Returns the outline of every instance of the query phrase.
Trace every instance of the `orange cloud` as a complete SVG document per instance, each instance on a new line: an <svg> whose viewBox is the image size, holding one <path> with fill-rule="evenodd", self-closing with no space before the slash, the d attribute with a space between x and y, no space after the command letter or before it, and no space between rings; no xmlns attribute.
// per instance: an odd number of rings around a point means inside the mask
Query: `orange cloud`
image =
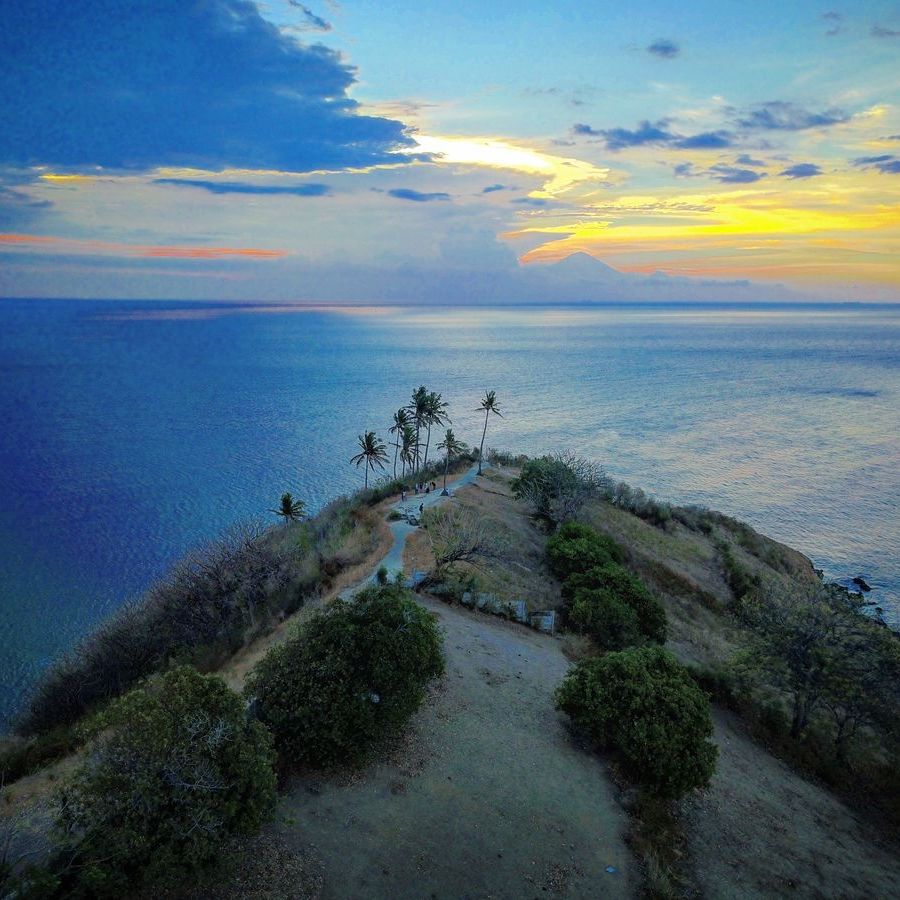
<svg viewBox="0 0 900 900"><path fill-rule="evenodd" d="M270 249L253 248L181 246L154 246L26 234L5 233L0 235L0 244L27 249L45 249L55 253L72 253L80 255L104 255L153 258L207 259L246 258L265 260L282 258L288 255L287 251Z"/></svg>

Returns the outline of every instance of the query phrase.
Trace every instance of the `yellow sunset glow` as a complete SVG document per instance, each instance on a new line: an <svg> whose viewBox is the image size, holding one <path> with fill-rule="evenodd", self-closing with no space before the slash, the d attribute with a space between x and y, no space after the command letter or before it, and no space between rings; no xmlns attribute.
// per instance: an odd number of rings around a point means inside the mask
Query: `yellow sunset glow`
<svg viewBox="0 0 900 900"><path fill-rule="evenodd" d="M609 169L594 166L590 163L575 159L556 156L491 138L462 138L415 135L417 146L412 152L423 152L435 155L441 163L471 165L515 171L542 176L547 179L542 188L531 193L532 197L550 197L557 196L573 186L587 181L602 182L608 178Z"/></svg>

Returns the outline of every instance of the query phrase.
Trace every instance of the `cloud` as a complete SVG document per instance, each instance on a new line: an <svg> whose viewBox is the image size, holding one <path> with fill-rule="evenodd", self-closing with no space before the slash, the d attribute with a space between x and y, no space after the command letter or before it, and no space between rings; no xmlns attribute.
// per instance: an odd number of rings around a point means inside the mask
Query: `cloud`
<svg viewBox="0 0 900 900"><path fill-rule="evenodd" d="M765 177L765 173L756 172L750 169L746 169L724 165L714 165L708 170L708 174L713 178L722 183L747 184L756 182Z"/></svg>
<svg viewBox="0 0 900 900"><path fill-rule="evenodd" d="M893 38L900 37L900 30L891 29L876 24L872 26L870 33L872 37L885 38Z"/></svg>
<svg viewBox="0 0 900 900"><path fill-rule="evenodd" d="M767 166L765 161L753 158L747 154L741 154L736 158L735 163L742 166L761 167Z"/></svg>
<svg viewBox="0 0 900 900"><path fill-rule="evenodd" d="M890 154L877 155L879 156L861 157L852 161L855 166L866 168L873 168L885 174L900 174L900 158Z"/></svg>
<svg viewBox="0 0 900 900"><path fill-rule="evenodd" d="M745 128L767 130L782 130L791 131L827 127L848 121L851 117L845 112L834 107L820 112L813 112L787 101L771 101L759 105L749 110L738 113L737 121L740 126Z"/></svg>
<svg viewBox="0 0 900 900"><path fill-rule="evenodd" d="M715 149L731 147L731 136L729 132L722 130L718 131L699 133L699 134L678 139L672 142L671 146L678 149Z"/></svg>
<svg viewBox="0 0 900 900"><path fill-rule="evenodd" d="M817 176L822 174L822 170L818 165L810 163L799 163L790 166L781 171L779 175L792 179L803 179Z"/></svg>
<svg viewBox="0 0 900 900"><path fill-rule="evenodd" d="M666 59L672 59L679 55L680 51L680 47L671 40L660 38L655 41L646 47L647 52L659 58Z"/></svg>
<svg viewBox="0 0 900 900"><path fill-rule="evenodd" d="M523 205L534 207L543 207L548 205L548 201L546 199L527 197L515 198L510 202L514 204Z"/></svg>
<svg viewBox="0 0 900 900"><path fill-rule="evenodd" d="M506 190L510 190L513 189L508 186L501 184L493 184L481 189L483 194Z"/></svg>
<svg viewBox="0 0 900 900"><path fill-rule="evenodd" d="M395 151L414 145L401 121L358 113L358 104L347 96L356 74L338 53L322 45L303 45L262 18L249 0L213 0L200 4L163 0L150 4L103 0L81 3L48 0L42 3L19 3L5 7L0 40L0 81L4 85L0 153L0 163L22 166L45 164L69 168L95 166L139 171L166 165L217 171L227 167L301 172L397 162Z"/></svg>
<svg viewBox="0 0 900 900"><path fill-rule="evenodd" d="M236 257L246 259L273 260L288 256L286 251L273 249L233 247L173 246L139 245L125 243L28 234L7 233L0 235L0 248L76 254L80 255L121 256L131 257L218 260Z"/></svg>
<svg viewBox="0 0 900 900"><path fill-rule="evenodd" d="M35 220L53 206L52 201L35 199L26 192L0 185L0 227L4 228L15 227L20 227Z"/></svg>
<svg viewBox="0 0 900 900"><path fill-rule="evenodd" d="M730 132L723 130L699 133L695 135L685 136L669 131L669 119L661 119L656 122L644 120L633 130L624 128L596 129L586 123L577 123L572 126L571 133L575 136L604 139L607 149L615 151L631 147L646 145L664 145L676 149L719 149L731 146L732 138Z"/></svg>
<svg viewBox="0 0 900 900"><path fill-rule="evenodd" d="M292 186L282 186L260 185L238 182L224 182L201 180L169 178L154 179L153 184L168 185L202 189L215 194L285 195L291 195L305 197L319 197L331 194L331 188L325 184L309 183Z"/></svg>
<svg viewBox="0 0 900 900"><path fill-rule="evenodd" d="M649 144L667 143L677 137L667 130L668 120L663 119L653 123L645 119L633 130L623 128L601 129L595 129L588 125L581 123L574 125L572 129L573 135L604 138L607 149L614 150Z"/></svg>
<svg viewBox="0 0 900 900"><path fill-rule="evenodd" d="M403 188L387 190L387 194L397 199L418 202L447 201L451 199L449 193L439 192L424 193L411 189Z"/></svg>
<svg viewBox="0 0 900 900"><path fill-rule="evenodd" d="M321 17L313 13L309 8L295 0L289 0L290 6L300 10L304 17L304 27L309 30L323 31L326 32L332 30L332 25Z"/></svg>
<svg viewBox="0 0 900 900"><path fill-rule="evenodd" d="M673 167L673 174L677 177L696 177L697 174L694 170L693 163L688 162L678 164Z"/></svg>
<svg viewBox="0 0 900 900"><path fill-rule="evenodd" d="M835 36L843 31L843 15L839 12L831 10L826 12L821 15L821 19L825 21L827 25L825 36Z"/></svg>

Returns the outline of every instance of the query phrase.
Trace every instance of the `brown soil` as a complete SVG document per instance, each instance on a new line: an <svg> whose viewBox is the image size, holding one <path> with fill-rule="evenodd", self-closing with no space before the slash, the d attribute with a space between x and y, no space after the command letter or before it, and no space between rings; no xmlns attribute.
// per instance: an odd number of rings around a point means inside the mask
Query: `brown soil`
<svg viewBox="0 0 900 900"><path fill-rule="evenodd" d="M753 741L737 716L717 711L715 715L715 739L720 752L717 770L709 789L691 796L682 803L683 823L694 877L705 898L781 897L787 895L806 898L889 898L898 896L900 881L900 858L896 847L882 846L877 830L864 822L827 790L802 778Z"/></svg>
<svg viewBox="0 0 900 900"><path fill-rule="evenodd" d="M324 866L323 898L527 898L549 896L596 898L634 895L640 880L639 868L622 840L628 821L599 759L575 746L553 704L553 691L569 667L557 640L504 621L422 597L421 602L438 616L445 635L447 674L413 722L403 741L382 761L354 774L299 777L279 805L277 835L295 850L311 847Z"/></svg>

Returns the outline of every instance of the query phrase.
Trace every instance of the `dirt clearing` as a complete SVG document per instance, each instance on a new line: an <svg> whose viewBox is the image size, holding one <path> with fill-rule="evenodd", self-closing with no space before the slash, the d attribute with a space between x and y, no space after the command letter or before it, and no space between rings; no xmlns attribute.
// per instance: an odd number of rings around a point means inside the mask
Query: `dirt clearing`
<svg viewBox="0 0 900 900"><path fill-rule="evenodd" d="M311 849L324 864L323 897L447 898L632 897L641 878L623 838L628 822L600 760L575 746L553 704L553 691L569 667L557 640L478 613L471 613L423 596L420 602L437 614L445 633L447 673L390 758L351 776L311 776L297 780L279 805L279 837L299 850Z"/></svg>

